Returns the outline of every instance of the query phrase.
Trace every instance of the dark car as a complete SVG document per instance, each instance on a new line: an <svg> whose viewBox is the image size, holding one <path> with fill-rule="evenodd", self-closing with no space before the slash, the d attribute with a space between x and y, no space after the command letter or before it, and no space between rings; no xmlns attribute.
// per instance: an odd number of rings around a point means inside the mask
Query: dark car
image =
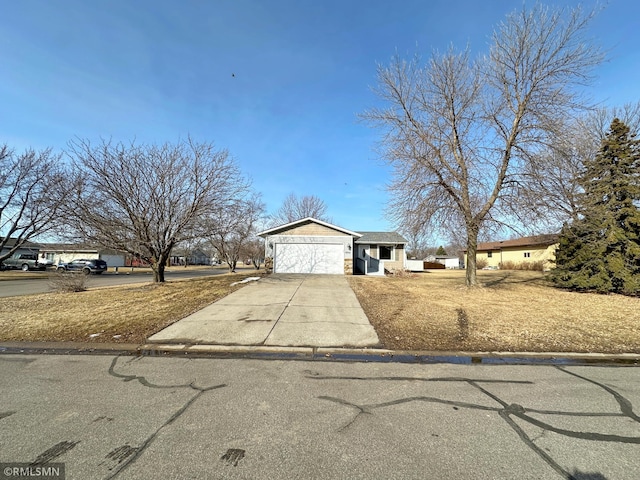
<svg viewBox="0 0 640 480"><path fill-rule="evenodd" d="M47 265L39 263L37 254L27 253L17 253L2 262L0 269L20 269L25 272L29 270L45 270Z"/></svg>
<svg viewBox="0 0 640 480"><path fill-rule="evenodd" d="M62 272L66 271L73 272L81 272L85 274L101 274L107 270L107 264L104 260L94 259L77 259L66 263L59 263L57 266L57 271Z"/></svg>

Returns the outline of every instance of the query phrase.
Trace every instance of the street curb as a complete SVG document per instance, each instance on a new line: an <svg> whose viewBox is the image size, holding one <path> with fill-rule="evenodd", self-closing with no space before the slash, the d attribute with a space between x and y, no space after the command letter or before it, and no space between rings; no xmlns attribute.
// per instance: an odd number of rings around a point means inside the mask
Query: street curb
<svg viewBox="0 0 640 480"><path fill-rule="evenodd" d="M157 344L153 343L137 344L110 343L54 342L0 342L0 354L99 355L163 356L205 358L242 358L288 360L394 363L444 364L525 365L595 365L640 366L640 354L617 354L550 352L487 352L445 351L401 351L371 348L288 347L186 344Z"/></svg>

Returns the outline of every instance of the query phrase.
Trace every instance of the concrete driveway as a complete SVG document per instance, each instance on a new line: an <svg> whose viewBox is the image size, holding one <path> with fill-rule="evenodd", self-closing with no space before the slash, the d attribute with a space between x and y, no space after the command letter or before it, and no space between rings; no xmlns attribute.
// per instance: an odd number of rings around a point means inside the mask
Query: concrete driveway
<svg viewBox="0 0 640 480"><path fill-rule="evenodd" d="M268 276L250 284L207 307L175 323L150 337L148 341L154 343L204 344L257 346L358 347L370 347L379 345L378 337L344 276L336 275L308 275L281 274Z"/></svg>

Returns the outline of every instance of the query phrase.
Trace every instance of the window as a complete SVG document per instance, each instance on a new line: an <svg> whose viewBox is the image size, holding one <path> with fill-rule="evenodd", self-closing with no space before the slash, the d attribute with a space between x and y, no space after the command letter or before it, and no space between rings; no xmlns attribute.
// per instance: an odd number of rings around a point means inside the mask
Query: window
<svg viewBox="0 0 640 480"><path fill-rule="evenodd" d="M524 252L524 257L526 258L530 258L530 254L531 256L530 252Z"/></svg>
<svg viewBox="0 0 640 480"><path fill-rule="evenodd" d="M488 258L492 258L492 252L488 252L487 255Z"/></svg>
<svg viewBox="0 0 640 480"><path fill-rule="evenodd" d="M393 247L381 245L380 247L379 245L379 259L382 260L392 260L392 257Z"/></svg>

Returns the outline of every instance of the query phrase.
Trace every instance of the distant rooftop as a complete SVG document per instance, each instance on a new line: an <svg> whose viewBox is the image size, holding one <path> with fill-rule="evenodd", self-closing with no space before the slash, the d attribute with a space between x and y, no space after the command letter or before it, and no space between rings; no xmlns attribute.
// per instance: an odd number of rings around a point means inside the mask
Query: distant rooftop
<svg viewBox="0 0 640 480"><path fill-rule="evenodd" d="M533 246L547 246L552 245L558 242L559 234L545 234L543 235L529 236L516 239L481 243L478 244L477 249L478 251L501 250L499 249Z"/></svg>

